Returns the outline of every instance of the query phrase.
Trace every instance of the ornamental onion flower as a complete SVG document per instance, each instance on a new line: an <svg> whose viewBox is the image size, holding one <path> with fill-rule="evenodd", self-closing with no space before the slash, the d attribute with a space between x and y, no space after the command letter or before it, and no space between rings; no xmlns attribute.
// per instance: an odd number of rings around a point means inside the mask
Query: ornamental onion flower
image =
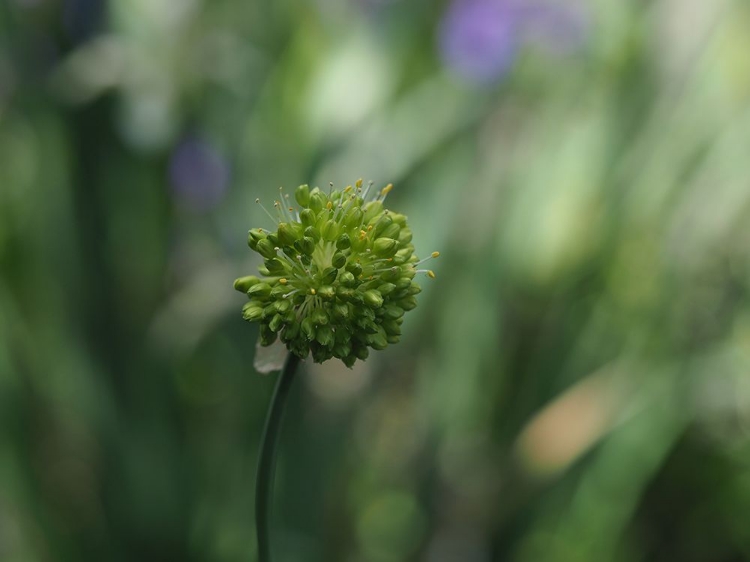
<svg viewBox="0 0 750 562"><path fill-rule="evenodd" d="M361 179L342 190L330 188L328 192L302 185L295 190L296 209L281 188L279 200L274 203L275 215L265 211L276 224L275 232L256 227L249 231L248 245L265 259L259 276L237 278L234 288L248 295L249 301L243 308L243 317L248 321L260 323L260 343L267 347L279 338L300 359L312 354L314 362L323 362L335 356L351 367L357 359L367 359L370 348L380 350L399 341L404 313L416 307L416 295L422 290L414 278L418 272L434 277L432 270L416 269L422 262L414 254L411 231L404 215L387 210L383 203L392 188L391 184L379 190L372 190L372 183L363 188ZM439 257L434 251L428 259Z"/></svg>

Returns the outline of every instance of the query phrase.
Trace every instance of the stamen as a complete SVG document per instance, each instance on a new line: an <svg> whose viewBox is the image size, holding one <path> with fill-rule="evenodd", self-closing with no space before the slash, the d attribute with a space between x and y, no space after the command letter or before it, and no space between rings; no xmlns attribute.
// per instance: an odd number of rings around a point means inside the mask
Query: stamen
<svg viewBox="0 0 750 562"><path fill-rule="evenodd" d="M255 202L259 205L271 220L278 224L279 222L278 218L274 218L271 214L260 201L260 199L256 198Z"/></svg>
<svg viewBox="0 0 750 562"><path fill-rule="evenodd" d="M373 184L373 181L369 181L367 187L362 195L363 200L366 201L367 201L367 197L370 190Z"/></svg>
<svg viewBox="0 0 750 562"><path fill-rule="evenodd" d="M430 256L424 258L413 264L415 265L415 266L423 263L430 260L430 259L434 259L440 256L440 253L436 251L437 252L432 252Z"/></svg>
<svg viewBox="0 0 750 562"><path fill-rule="evenodd" d="M381 190L380 195L380 202L385 201L387 194L393 189L393 185L394 184L390 183L387 185Z"/></svg>

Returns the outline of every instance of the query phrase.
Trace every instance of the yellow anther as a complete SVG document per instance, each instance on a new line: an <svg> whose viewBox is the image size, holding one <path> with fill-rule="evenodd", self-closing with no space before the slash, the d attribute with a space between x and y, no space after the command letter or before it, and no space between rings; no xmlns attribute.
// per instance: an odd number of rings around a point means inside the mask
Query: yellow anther
<svg viewBox="0 0 750 562"><path fill-rule="evenodd" d="M286 278L281 278L280 277L279 282L282 285L286 285L288 281L287 280Z"/></svg>
<svg viewBox="0 0 750 562"><path fill-rule="evenodd" d="M344 193L348 193L352 190L352 186L350 185L349 185L344 189Z"/></svg>
<svg viewBox="0 0 750 562"><path fill-rule="evenodd" d="M432 258L436 258L440 256L440 253L437 251L433 252L432 252L431 256Z"/></svg>
<svg viewBox="0 0 750 562"><path fill-rule="evenodd" d="M326 204L326 208L329 210L332 209L332 205L333 206L331 201L330 201Z"/></svg>
<svg viewBox="0 0 750 562"><path fill-rule="evenodd" d="M434 272L435 271L429 270L427 272L428 277L433 278L433 280L436 276Z"/></svg>
<svg viewBox="0 0 750 562"><path fill-rule="evenodd" d="M360 178L355 182L355 186L358 188L361 188L363 183L363 182L362 178Z"/></svg>
<svg viewBox="0 0 750 562"><path fill-rule="evenodd" d="M312 295L316 295L316 290L313 288L310 289L310 294Z"/></svg>
<svg viewBox="0 0 750 562"><path fill-rule="evenodd" d="M369 225L367 229L368 232L372 230L373 229L373 225Z"/></svg>
<svg viewBox="0 0 750 562"><path fill-rule="evenodd" d="M291 212L295 211L294 210L294 208L290 207L287 209Z"/></svg>
<svg viewBox="0 0 750 562"><path fill-rule="evenodd" d="M386 195L393 189L393 184L391 184L389 183L388 185L384 187L381 191L381 195L385 196Z"/></svg>

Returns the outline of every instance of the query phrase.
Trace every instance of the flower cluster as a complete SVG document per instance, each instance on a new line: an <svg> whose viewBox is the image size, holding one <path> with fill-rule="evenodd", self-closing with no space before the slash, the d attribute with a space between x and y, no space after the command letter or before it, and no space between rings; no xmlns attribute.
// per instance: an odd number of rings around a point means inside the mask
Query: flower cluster
<svg viewBox="0 0 750 562"><path fill-rule="evenodd" d="M249 276L236 279L234 288L246 293L250 300L242 309L245 320L260 322L260 342L265 346L272 344L278 336L291 352L304 359L311 352L314 362L322 362L335 356L351 367L357 359L366 359L370 348L379 350L399 341L404 312L417 306L415 297L422 289L413 279L418 272L434 277L433 271L416 269L421 263L414 254L411 231L404 215L385 210L383 203L392 185L374 191L371 184L364 188L360 179L355 185L338 190L323 191L303 185L297 188L294 195L299 209L290 206L289 196L282 193L275 203L276 217L267 212L277 225L275 232L258 228L250 230L247 244L265 259L260 269L261 277ZM428 259L438 257L435 251Z"/></svg>

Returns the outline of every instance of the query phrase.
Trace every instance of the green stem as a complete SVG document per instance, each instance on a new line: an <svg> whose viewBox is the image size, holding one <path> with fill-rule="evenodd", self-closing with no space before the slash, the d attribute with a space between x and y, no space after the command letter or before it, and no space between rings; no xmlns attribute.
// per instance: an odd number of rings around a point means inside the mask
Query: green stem
<svg viewBox="0 0 750 562"><path fill-rule="evenodd" d="M270 549L270 509L273 490L276 451L284 406L300 360L294 353L289 353L283 368L277 380L274 392L268 412L263 433L256 477L256 498L255 505L258 553L258 562L270 562L271 558Z"/></svg>

